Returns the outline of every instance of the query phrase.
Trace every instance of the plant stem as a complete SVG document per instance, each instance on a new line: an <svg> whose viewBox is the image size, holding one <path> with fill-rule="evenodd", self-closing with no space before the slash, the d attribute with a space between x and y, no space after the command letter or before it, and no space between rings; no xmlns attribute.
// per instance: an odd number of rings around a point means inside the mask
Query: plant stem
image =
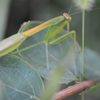
<svg viewBox="0 0 100 100"><path fill-rule="evenodd" d="M84 31L85 27L84 29L85 23L85 10L83 10L82 13L82 80L84 80Z"/></svg>
<svg viewBox="0 0 100 100"><path fill-rule="evenodd" d="M61 100L65 98L66 97L70 96L74 94L82 91L90 88L93 84L97 82L99 80L90 80L86 81L82 81L74 85L70 86L67 88L57 92L54 96L52 100ZM84 100L84 94L80 94L83 96L81 96L81 100ZM45 98L45 100L46 100L46 99Z"/></svg>
<svg viewBox="0 0 100 100"><path fill-rule="evenodd" d="M84 95L81 95L81 100L85 100L84 97Z"/></svg>

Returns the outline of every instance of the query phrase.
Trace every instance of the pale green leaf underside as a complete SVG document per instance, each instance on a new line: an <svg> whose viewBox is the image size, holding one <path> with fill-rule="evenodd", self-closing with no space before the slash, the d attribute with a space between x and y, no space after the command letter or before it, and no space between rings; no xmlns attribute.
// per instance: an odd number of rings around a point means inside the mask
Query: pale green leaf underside
<svg viewBox="0 0 100 100"><path fill-rule="evenodd" d="M97 53L87 48L85 50L85 77L87 80L94 79L100 79L100 55ZM100 88L100 80L89 89L81 93L82 94L87 94L95 91Z"/></svg>
<svg viewBox="0 0 100 100"><path fill-rule="evenodd" d="M8 95L6 91L6 89L1 80L0 81L0 100L8 100L9 99Z"/></svg>
<svg viewBox="0 0 100 100"><path fill-rule="evenodd" d="M7 100L38 100L39 96L43 93L43 85L42 81L40 77L34 69L27 63L18 57L16 56L7 55L0 58L0 80L2 80L4 86L6 87L7 93L9 97L9 99Z"/></svg>
<svg viewBox="0 0 100 100"><path fill-rule="evenodd" d="M97 53L89 49L85 49L85 78L88 79L100 79L100 55Z"/></svg>
<svg viewBox="0 0 100 100"><path fill-rule="evenodd" d="M62 62L63 55L66 56L72 56L72 58L69 62L67 61L64 62L66 66L66 68L68 68L63 75L61 79L61 82L66 82L68 83L72 81L77 80L81 77L81 51L79 46L76 46L76 48L77 50L74 49L74 44L73 46L74 41L72 36L69 36L68 38L59 43L49 46L48 45L49 59L49 65L50 69L48 71L46 64L47 60L46 62L46 49L45 45L41 45L33 48L29 50L23 52L19 54L22 59L23 59L29 63L32 67L36 69L39 74L44 78L49 79L49 73L53 73L51 72L56 68L58 63L61 61L61 63L65 60L64 58ZM37 43L41 42L43 39L48 29L48 28L45 29L33 35L27 39L26 38L25 42L18 48L21 49L34 44ZM36 26L40 24L40 22L31 22L30 26L26 29L29 29ZM56 37L66 33L65 29L64 31L63 29ZM70 55L67 53L69 53L71 47L73 48L72 53L74 53ZM60 66L63 67L63 65ZM73 58L74 56L74 60Z"/></svg>

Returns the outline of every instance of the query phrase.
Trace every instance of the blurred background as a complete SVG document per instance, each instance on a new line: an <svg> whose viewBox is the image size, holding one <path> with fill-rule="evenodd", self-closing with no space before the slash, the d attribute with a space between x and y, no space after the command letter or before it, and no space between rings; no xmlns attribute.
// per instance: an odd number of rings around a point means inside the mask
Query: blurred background
<svg viewBox="0 0 100 100"><path fill-rule="evenodd" d="M80 45L81 45L81 13L79 9L76 7L74 3L72 3L72 0L0 0L0 40L3 40L1 39L6 38L18 32L18 30L23 22L26 22L30 20L41 21L46 21L50 19L61 15L66 12L67 13L72 14L71 28L70 30L75 30L77 33L77 40ZM100 53L100 0L96 0L94 6L91 11L86 12L85 29L85 46L90 48L94 50L99 53ZM92 95L87 95L88 100L100 100L100 97L99 92L95 92L97 93L92 93ZM67 100L80 100L80 98L78 95L74 95L74 96L67 98ZM69 13L69 11L70 7L71 9ZM74 14L72 13L76 13L77 14ZM78 13L76 12L80 12L80 13ZM72 4L72 8L71 6Z"/></svg>

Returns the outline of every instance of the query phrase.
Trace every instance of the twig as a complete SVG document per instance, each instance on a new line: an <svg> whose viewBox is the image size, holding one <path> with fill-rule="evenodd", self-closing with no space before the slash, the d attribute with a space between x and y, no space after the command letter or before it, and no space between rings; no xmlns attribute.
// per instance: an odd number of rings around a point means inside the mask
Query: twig
<svg viewBox="0 0 100 100"><path fill-rule="evenodd" d="M90 88L94 83L98 81L99 80L90 80L86 81L83 81L76 84L72 86L70 86L67 88L60 91L55 94L52 100L60 100L71 95L84 90Z"/></svg>

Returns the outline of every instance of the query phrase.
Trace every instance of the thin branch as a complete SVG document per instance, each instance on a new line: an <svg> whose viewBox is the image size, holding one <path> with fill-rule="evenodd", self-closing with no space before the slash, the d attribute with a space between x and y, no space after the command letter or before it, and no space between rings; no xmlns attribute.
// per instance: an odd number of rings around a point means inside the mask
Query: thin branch
<svg viewBox="0 0 100 100"><path fill-rule="evenodd" d="M92 85L98 81L99 80L89 80L87 81L83 81L76 84L72 86L70 86L67 88L60 91L55 94L52 100L60 100L64 98L74 94L78 92L82 91L86 89L89 89Z"/></svg>

